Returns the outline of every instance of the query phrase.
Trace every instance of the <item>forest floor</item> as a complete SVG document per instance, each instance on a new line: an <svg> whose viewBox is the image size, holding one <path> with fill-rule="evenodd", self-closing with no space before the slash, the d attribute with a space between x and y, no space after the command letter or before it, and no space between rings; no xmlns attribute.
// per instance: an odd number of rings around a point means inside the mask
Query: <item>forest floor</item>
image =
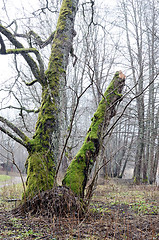
<svg viewBox="0 0 159 240"><path fill-rule="evenodd" d="M159 189L154 186L145 185L135 186L131 181L119 179L112 179L110 180L101 181L97 187L92 198L89 210L82 219L75 217L69 217L65 218L59 217L58 218L54 217L50 218L39 216L26 216L28 217L20 216L15 216L12 212L8 210L11 204L4 201L0 201L0 239L6 240L9 239L29 239L64 240L83 239L96 240L94 239L107 240L111 239L118 240L155 240L153 239L159 240ZM19 194L20 190L14 186L14 190L1 189L1 196L6 197L6 190L11 192L13 197L17 198L16 193Z"/></svg>

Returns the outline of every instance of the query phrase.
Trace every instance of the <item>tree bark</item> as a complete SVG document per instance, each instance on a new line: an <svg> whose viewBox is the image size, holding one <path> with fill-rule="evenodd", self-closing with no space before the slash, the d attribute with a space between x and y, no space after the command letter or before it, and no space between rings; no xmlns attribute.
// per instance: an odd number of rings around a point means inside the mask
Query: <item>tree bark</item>
<svg viewBox="0 0 159 240"><path fill-rule="evenodd" d="M125 83L125 75L120 72L116 72L114 77L107 89L104 95L104 97L99 104L97 110L92 119L92 122L84 142L81 148L73 160L68 168L65 176L62 183L72 189L73 192L78 196L82 198L84 197L84 192L86 185L90 168L94 163L98 157L100 153L100 149L102 148L103 138L106 132L109 125L111 119L116 113L116 107L122 97L121 93Z"/></svg>
<svg viewBox="0 0 159 240"><path fill-rule="evenodd" d="M63 0L53 41L50 59L48 69L45 74L46 76L45 84L43 84L42 91L42 101L37 123L36 126L36 130L35 134L33 138L29 143L29 156L27 162L28 162L27 181L26 195L30 197L34 196L37 192L52 188L54 181L55 171L56 167L58 150L59 130L59 114L60 110L58 106L60 102L60 95L59 88L64 85L66 74L66 70L68 63L69 54L71 50L74 34L74 22L78 4L78 0Z"/></svg>
<svg viewBox="0 0 159 240"><path fill-rule="evenodd" d="M54 178L58 152L58 144L60 127L59 125L59 121L61 94L60 89L65 85L66 71L68 63L69 54L72 48L73 37L75 36L74 23L79 0L63 0L57 24L56 31L50 36L53 36L53 40L50 59L47 71L44 73L44 65L38 50L34 48L25 48L8 29L1 25L0 26L0 31L9 41L15 48L7 50L2 37L0 35L0 46L1 44L0 54L21 54L31 69L33 75L36 79L27 85L31 86L38 81L42 87L42 98L38 118L36 125L35 133L32 139L29 138L11 123L0 116L0 121L4 123L16 134L15 136L3 127L0 127L0 130L27 148L29 155L26 163L27 167L27 177L26 198L32 198L36 193L52 188L54 182ZM35 61L29 54L32 51L36 57Z"/></svg>

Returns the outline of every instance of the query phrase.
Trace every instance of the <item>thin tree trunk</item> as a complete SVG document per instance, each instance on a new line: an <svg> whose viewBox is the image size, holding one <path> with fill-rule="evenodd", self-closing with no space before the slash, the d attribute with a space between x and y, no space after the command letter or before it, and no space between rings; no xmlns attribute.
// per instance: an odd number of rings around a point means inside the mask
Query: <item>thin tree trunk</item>
<svg viewBox="0 0 159 240"><path fill-rule="evenodd" d="M154 183L155 179L154 171L155 159L155 141L156 137L155 122L155 102L154 85L154 81L150 86L149 90L150 104L150 114L149 119L150 117L150 142L149 167L149 182L150 184ZM153 15L153 19L150 45L149 50L150 51L149 56L149 76L151 82L153 78L154 80L155 74L155 52L155 38L154 40L155 32L155 16L154 5L152 11Z"/></svg>
<svg viewBox="0 0 159 240"><path fill-rule="evenodd" d="M128 164L129 157L131 150L134 139L135 131L135 127L134 125L134 129L130 144L129 145L127 153L127 156L124 162L121 172L119 176L119 178L122 178L125 170L126 168L127 162Z"/></svg>

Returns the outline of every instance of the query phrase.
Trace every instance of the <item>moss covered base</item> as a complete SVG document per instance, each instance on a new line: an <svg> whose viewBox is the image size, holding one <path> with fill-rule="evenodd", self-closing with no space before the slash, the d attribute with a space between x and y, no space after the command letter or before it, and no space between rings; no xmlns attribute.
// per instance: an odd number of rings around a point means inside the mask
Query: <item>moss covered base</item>
<svg viewBox="0 0 159 240"><path fill-rule="evenodd" d="M28 157L28 168L27 172L28 178L27 176L26 191L26 198L32 198L36 194L43 191L50 189L53 187L55 172L55 165L52 157L49 153L45 152L42 153L42 152L39 153L35 152Z"/></svg>
<svg viewBox="0 0 159 240"><path fill-rule="evenodd" d="M84 216L83 215L85 211L85 206L83 202L82 203L77 199L72 191L66 187L62 186L58 186L50 190L45 191L39 194L38 194L31 199L26 201L26 203L20 205L15 209L13 211L14 214L20 216L18 215L28 216L29 212L31 216L35 216L39 217L39 215L52 219L56 217L64 217L68 218L68 216L75 217L80 218L78 217Z"/></svg>

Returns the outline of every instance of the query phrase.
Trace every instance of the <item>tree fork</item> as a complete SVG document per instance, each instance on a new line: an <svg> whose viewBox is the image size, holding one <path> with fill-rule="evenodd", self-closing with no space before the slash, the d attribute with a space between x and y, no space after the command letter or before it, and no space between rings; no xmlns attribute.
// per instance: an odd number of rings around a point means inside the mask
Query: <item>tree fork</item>
<svg viewBox="0 0 159 240"><path fill-rule="evenodd" d="M100 152L99 150L104 140L103 137L104 133L107 131L111 118L115 116L116 112L116 107L118 103L122 100L122 91L125 84L125 75L120 71L116 72L114 77L107 89L101 101L98 106L97 110L92 118L92 122L88 131L87 135L81 148L77 154L72 161L70 165L67 170L66 174L62 182L62 183L68 187L80 198L84 198L84 192L87 182L90 167L94 164Z"/></svg>

